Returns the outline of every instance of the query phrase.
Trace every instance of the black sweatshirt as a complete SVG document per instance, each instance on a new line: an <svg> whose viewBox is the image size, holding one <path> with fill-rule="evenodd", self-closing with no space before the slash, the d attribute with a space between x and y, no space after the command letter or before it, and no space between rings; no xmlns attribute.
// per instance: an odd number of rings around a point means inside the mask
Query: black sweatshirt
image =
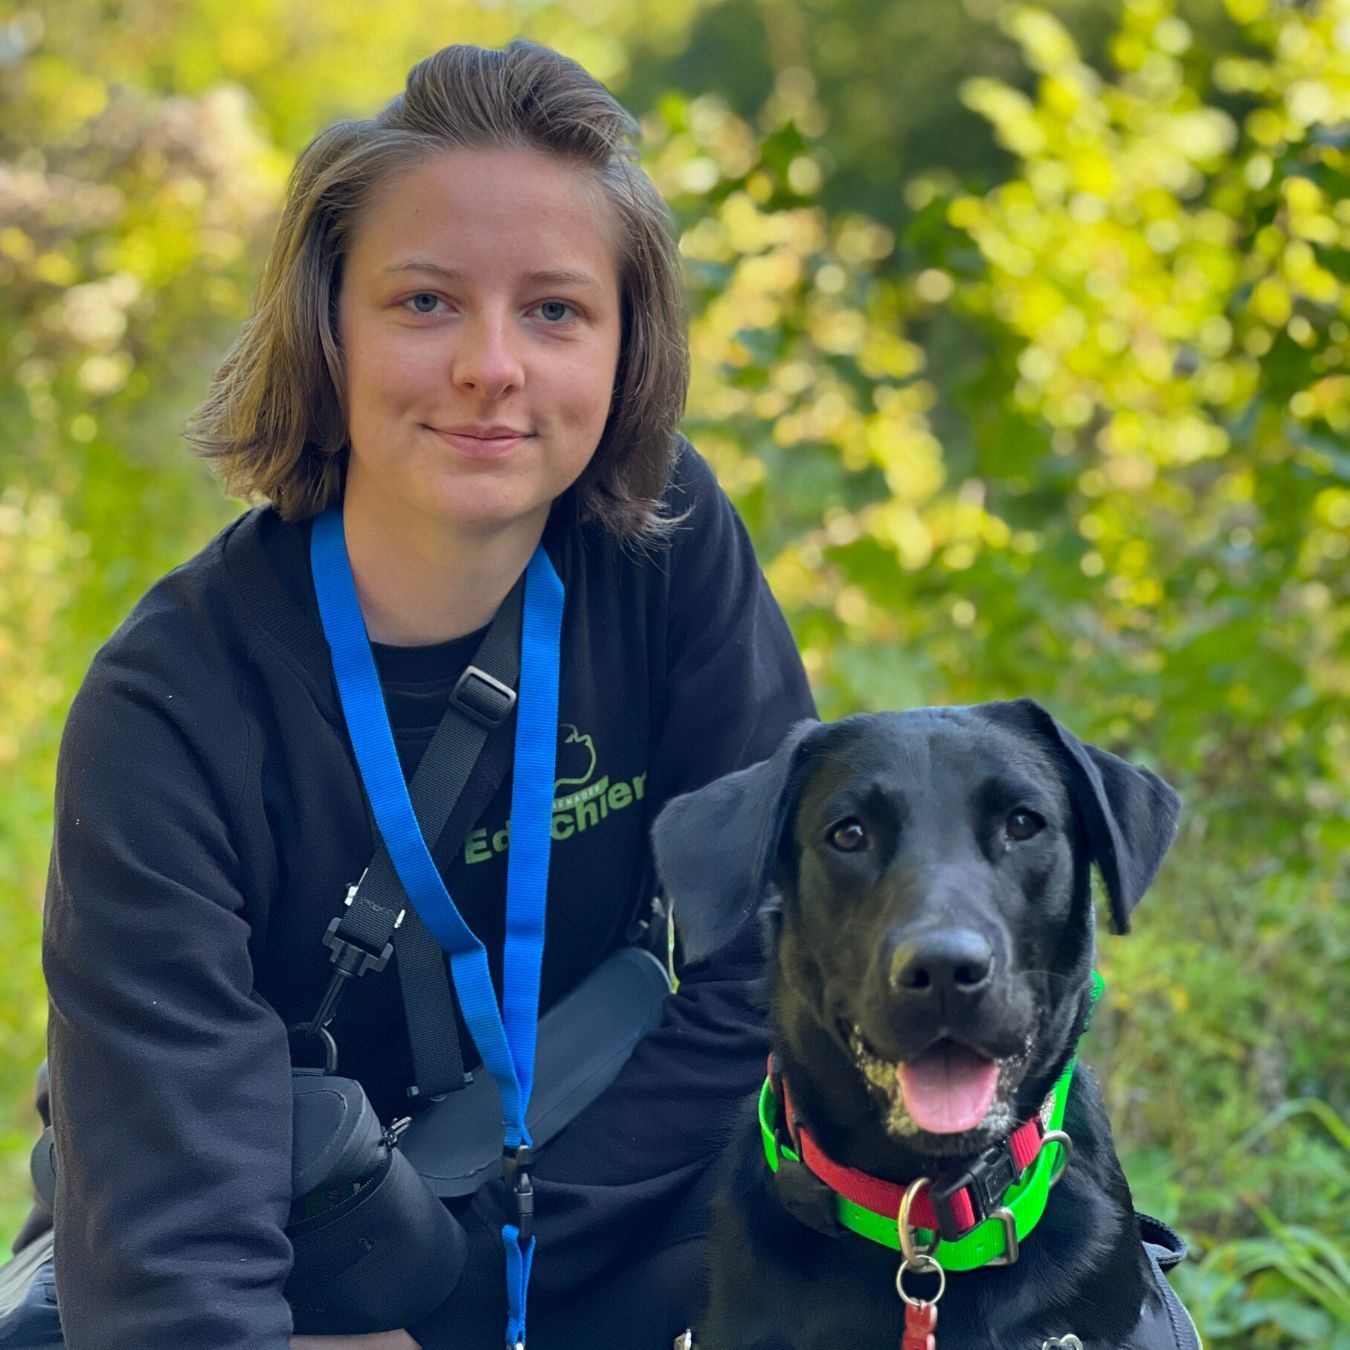
<svg viewBox="0 0 1350 1350"><path fill-rule="evenodd" d="M70 1350L285 1350L293 1321L282 1291L290 1266L290 1067L285 1026L312 1017L332 971L320 937L374 851L371 825L335 688L309 574L310 523L286 524L268 507L237 518L200 553L156 584L97 655L71 708L60 752L44 935L53 1121L60 1158L55 1255L62 1321ZM556 796L541 1004L546 1009L615 948L655 894L647 830L667 799L769 755L791 723L814 712L801 663L738 518L701 458L684 442L666 502L686 518L665 546L622 547L597 526L551 522L544 543L566 587ZM680 971L681 987L612 1087L545 1151L536 1183L540 1247L530 1291L535 1314L632 1250L700 1174L723 1141L731 1109L762 1076L766 1041L758 996L759 950L750 925L723 952ZM360 1079L384 1121L405 1113L412 1071L394 965L349 988L334 1025L342 1073ZM467 836L448 830L432 854L458 907L485 945L500 990L510 773ZM425 648L373 647L402 765L410 778L478 635ZM459 1290L466 1334L499 1346L505 1315L499 1226L510 1215L500 1183L490 1184L462 1211L471 1253Z"/></svg>

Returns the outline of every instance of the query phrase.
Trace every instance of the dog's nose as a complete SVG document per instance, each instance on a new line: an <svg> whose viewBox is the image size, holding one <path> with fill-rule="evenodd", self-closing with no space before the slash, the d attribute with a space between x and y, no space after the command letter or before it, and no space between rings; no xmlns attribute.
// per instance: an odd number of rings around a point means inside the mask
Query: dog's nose
<svg viewBox="0 0 1350 1350"><path fill-rule="evenodd" d="M892 987L905 996L918 998L944 998L951 995L960 997L979 994L990 982L993 970L993 951L988 939L971 929L946 929L927 932L897 944L891 956L890 971Z"/></svg>

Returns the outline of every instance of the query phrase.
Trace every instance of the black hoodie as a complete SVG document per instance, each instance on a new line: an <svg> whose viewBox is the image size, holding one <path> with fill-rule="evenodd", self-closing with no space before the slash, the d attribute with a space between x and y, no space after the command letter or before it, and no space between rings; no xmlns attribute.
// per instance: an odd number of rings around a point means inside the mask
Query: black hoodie
<svg viewBox="0 0 1350 1350"><path fill-rule="evenodd" d="M53 1122L60 1156L55 1255L62 1323L71 1350L285 1350L293 1321L282 1291L290 1266L290 1078L285 1025L312 1017L332 970L320 938L375 847L318 617L309 570L309 528L259 507L234 520L202 552L156 584L97 655L72 706L60 751L44 934ZM652 818L669 798L769 755L792 722L815 714L800 660L737 516L700 457L684 442L666 502L685 518L667 545L621 546L597 526L551 523L544 543L566 588L556 796L541 1004L546 1009L623 941L656 892L647 837ZM762 1077L766 1040L758 999L759 947L750 926L722 952L680 971L681 987L612 1087L547 1149L536 1180L539 1243L530 1301L538 1311L630 1252L715 1156L733 1107ZM393 967L350 988L333 1027L344 1073L362 1082L384 1121L405 1113L412 1069ZM466 836L444 835L432 854L458 907L486 948L499 990L510 774ZM373 647L402 767L410 778L480 635L422 648ZM510 1212L497 1182L461 1208L471 1253L461 1287L467 1344L499 1345L505 1314L499 1228Z"/></svg>

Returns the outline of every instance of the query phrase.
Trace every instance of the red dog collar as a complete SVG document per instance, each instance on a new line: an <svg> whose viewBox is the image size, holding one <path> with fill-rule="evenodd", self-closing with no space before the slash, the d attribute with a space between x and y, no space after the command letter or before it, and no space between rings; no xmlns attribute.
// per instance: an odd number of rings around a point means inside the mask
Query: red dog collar
<svg viewBox="0 0 1350 1350"><path fill-rule="evenodd" d="M912 1226L938 1232L945 1241L957 1241L997 1211L1008 1189L1039 1154L1046 1129L1040 1113L1021 1125L1008 1137L985 1149L970 1165L940 1176L916 1197L909 1212ZM794 1149L809 1172L830 1191L875 1214L892 1218L898 1214L909 1183L893 1183L831 1160L793 1109L790 1089L773 1054L768 1065L770 1083Z"/></svg>

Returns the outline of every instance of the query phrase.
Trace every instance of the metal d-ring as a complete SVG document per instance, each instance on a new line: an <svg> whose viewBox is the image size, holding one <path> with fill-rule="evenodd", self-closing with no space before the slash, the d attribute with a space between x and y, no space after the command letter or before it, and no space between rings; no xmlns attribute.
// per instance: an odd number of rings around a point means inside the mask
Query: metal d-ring
<svg viewBox="0 0 1350 1350"><path fill-rule="evenodd" d="M297 1038L311 1036L318 1040L323 1047L325 1064L324 1068L327 1075L332 1076L336 1074L338 1061L338 1051L334 1037L326 1026L317 1026L311 1023L303 1023L288 1027L288 1037L293 1057L295 1053Z"/></svg>
<svg viewBox="0 0 1350 1350"><path fill-rule="evenodd" d="M1042 1150L1047 1144L1055 1143L1060 1145L1060 1152L1056 1169L1050 1179L1048 1188L1053 1189L1062 1178L1069 1164L1072 1151L1072 1142L1069 1135L1062 1130L1047 1131L1042 1137L1041 1146Z"/></svg>
<svg viewBox="0 0 1350 1350"><path fill-rule="evenodd" d="M915 1243L909 1217L913 1205L921 1191L931 1184L929 1178L923 1177L913 1182L906 1191L901 1203L897 1220L899 1243L905 1263L914 1267L921 1260L930 1259L940 1243L936 1232L931 1243L923 1247Z"/></svg>
<svg viewBox="0 0 1350 1350"><path fill-rule="evenodd" d="M923 1307L936 1304L942 1297L945 1291L946 1276L942 1266L930 1255L920 1253L912 1261L908 1256L902 1262L896 1277L897 1293L906 1304L915 1307ZM925 1275L936 1271L939 1280L938 1289L931 1299L921 1299L906 1293L903 1282L905 1273L912 1269L916 1274Z"/></svg>

